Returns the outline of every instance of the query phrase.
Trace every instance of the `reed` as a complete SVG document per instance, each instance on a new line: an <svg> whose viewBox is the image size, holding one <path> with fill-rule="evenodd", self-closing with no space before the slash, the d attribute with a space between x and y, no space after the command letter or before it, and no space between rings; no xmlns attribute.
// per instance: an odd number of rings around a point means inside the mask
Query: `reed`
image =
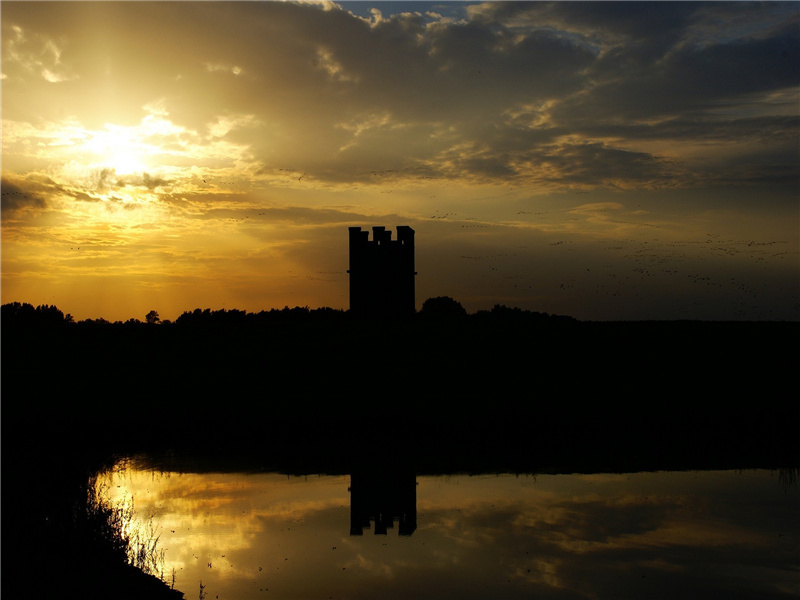
<svg viewBox="0 0 800 600"><path fill-rule="evenodd" d="M800 479L800 468L783 468L779 470L779 482L783 490L787 493Z"/></svg>
<svg viewBox="0 0 800 600"><path fill-rule="evenodd" d="M79 529L92 539L90 543L99 550L106 551L109 555L165 582L164 574L165 552L158 547L160 536L152 514L141 523L137 523L132 499L113 502L109 499L107 484L98 482L96 478L87 485L85 508L78 516Z"/></svg>

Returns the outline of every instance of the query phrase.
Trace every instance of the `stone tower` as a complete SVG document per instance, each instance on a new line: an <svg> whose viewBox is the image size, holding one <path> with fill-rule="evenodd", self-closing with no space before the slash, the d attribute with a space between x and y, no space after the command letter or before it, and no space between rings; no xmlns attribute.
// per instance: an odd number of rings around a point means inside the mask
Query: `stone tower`
<svg viewBox="0 0 800 600"><path fill-rule="evenodd" d="M397 226L397 240L392 240L392 233L380 225L373 228L373 239L369 241L369 232L357 227L349 227L350 312L360 316L399 318L410 316L415 313L415 283L414 230L408 226Z"/></svg>

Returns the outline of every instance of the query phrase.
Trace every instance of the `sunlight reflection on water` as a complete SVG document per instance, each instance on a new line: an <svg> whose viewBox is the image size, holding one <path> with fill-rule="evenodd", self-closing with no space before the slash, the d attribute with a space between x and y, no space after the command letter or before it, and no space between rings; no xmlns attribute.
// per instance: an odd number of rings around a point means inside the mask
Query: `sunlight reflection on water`
<svg viewBox="0 0 800 600"><path fill-rule="evenodd" d="M478 475L424 476L393 473L292 476L275 473L181 473L149 471L124 462L103 478L113 502L132 500L136 518L156 526L164 556L164 578L191 599L199 595L201 583L206 598L533 598L626 598L723 597L740 594L767 597L789 596L800 589L800 519L798 486L782 486L778 471L709 471L574 475Z"/></svg>

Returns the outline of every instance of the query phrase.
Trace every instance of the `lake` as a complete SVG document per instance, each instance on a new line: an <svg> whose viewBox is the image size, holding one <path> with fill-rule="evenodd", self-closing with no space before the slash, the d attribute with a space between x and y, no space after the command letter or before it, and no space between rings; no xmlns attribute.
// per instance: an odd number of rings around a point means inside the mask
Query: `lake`
<svg viewBox="0 0 800 600"><path fill-rule="evenodd" d="M163 579L190 598L233 600L253 598L341 599L482 598L797 598L800 593L800 497L796 471L740 470L570 474L423 474L400 470L366 470L358 473L297 475L272 472L174 471L137 459L125 459L98 479L99 490L114 504L128 509L130 530L151 541L157 537L157 560Z"/></svg>

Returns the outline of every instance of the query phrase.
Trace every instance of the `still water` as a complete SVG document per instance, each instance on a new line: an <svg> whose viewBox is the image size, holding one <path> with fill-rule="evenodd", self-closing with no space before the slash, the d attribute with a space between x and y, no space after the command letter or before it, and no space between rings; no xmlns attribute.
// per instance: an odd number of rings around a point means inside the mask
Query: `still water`
<svg viewBox="0 0 800 600"><path fill-rule="evenodd" d="M110 501L133 508L133 527L157 535L164 579L191 599L272 599L557 598L800 598L800 494L798 486L777 470L535 475L416 475L402 472L295 476L276 473L184 473L156 471L126 460L98 481Z"/></svg>

